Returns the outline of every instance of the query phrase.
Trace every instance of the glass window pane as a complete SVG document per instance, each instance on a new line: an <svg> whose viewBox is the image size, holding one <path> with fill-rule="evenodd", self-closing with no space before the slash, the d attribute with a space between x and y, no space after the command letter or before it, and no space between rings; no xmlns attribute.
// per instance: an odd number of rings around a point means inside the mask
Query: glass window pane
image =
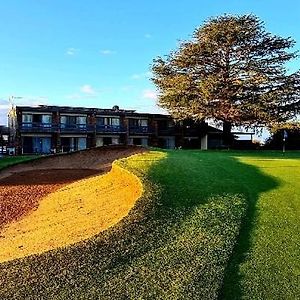
<svg viewBox="0 0 300 300"><path fill-rule="evenodd" d="M103 138L102 137L98 137L96 140L96 146L103 146Z"/></svg>
<svg viewBox="0 0 300 300"><path fill-rule="evenodd" d="M81 150L86 149L86 138L78 138L77 145L78 150Z"/></svg>
<svg viewBox="0 0 300 300"><path fill-rule="evenodd" d="M61 116L60 119L60 123L65 124L67 123L67 116Z"/></svg>
<svg viewBox="0 0 300 300"><path fill-rule="evenodd" d="M112 138L112 144L114 145L118 145L119 143L119 138Z"/></svg>
<svg viewBox="0 0 300 300"><path fill-rule="evenodd" d="M120 121L119 118L112 118L111 121L111 125L118 126L120 125Z"/></svg>
<svg viewBox="0 0 300 300"><path fill-rule="evenodd" d="M79 116L78 118L77 116L76 123L77 124L86 124L86 117L84 116Z"/></svg>
<svg viewBox="0 0 300 300"><path fill-rule="evenodd" d="M22 122L32 122L32 115L30 114L22 114Z"/></svg>
<svg viewBox="0 0 300 300"><path fill-rule="evenodd" d="M42 123L47 123L48 124L52 122L52 116L50 115L42 115Z"/></svg>
<svg viewBox="0 0 300 300"><path fill-rule="evenodd" d="M140 121L140 126L147 126L148 124L148 120L147 119L143 119L141 120Z"/></svg>

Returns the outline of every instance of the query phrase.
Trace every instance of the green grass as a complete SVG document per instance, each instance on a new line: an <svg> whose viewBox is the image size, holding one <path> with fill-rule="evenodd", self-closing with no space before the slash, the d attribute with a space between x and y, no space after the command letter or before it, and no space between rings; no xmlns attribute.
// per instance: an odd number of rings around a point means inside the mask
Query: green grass
<svg viewBox="0 0 300 300"><path fill-rule="evenodd" d="M23 162L35 159L38 157L36 156L12 156L10 157L4 157L0 158L0 170L9 166Z"/></svg>
<svg viewBox="0 0 300 300"><path fill-rule="evenodd" d="M217 299L296 299L300 295L299 272L300 268L298 239L300 224L299 216L300 182L300 152L287 153L284 157L278 152L228 152L168 151L164 153L154 152L119 161L119 163L142 178L145 188L144 196L126 218L115 227L89 240L64 249L60 249L40 255L5 263L0 265L0 299L6 299Z"/></svg>
<svg viewBox="0 0 300 300"><path fill-rule="evenodd" d="M279 153L269 153L269 156L259 155L246 155L238 157L241 162L258 168L263 171L265 175L277 182L276 187L260 194L256 201L249 196L250 210L244 226L240 234L240 238L231 261L227 269L223 291L222 298L229 299L300 299L300 245L299 241L300 225L300 152L292 152L283 156ZM257 187L256 183L253 188Z"/></svg>

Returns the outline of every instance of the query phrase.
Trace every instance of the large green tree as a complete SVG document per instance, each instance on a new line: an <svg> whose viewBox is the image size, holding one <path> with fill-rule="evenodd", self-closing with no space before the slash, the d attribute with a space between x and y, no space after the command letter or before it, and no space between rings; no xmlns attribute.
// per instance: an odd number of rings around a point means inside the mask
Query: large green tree
<svg viewBox="0 0 300 300"><path fill-rule="evenodd" d="M190 118L197 120L212 119L223 124L225 143L230 143L230 134L232 126L270 126L275 123L284 122L294 117L300 105L300 72L289 73L285 63L297 58L297 52L291 50L296 42L292 39L273 35L265 30L264 23L257 17L253 15L234 16L230 15L224 15L208 20L194 32L193 39L182 43L177 50L172 52L164 58L160 57L156 58L152 67L153 75L152 79L159 91L159 105L168 110L175 119L183 119Z"/></svg>

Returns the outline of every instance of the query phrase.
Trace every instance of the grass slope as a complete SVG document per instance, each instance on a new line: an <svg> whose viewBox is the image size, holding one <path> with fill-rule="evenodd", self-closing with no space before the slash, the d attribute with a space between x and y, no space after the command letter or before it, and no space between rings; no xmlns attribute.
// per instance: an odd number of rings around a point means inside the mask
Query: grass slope
<svg viewBox="0 0 300 300"><path fill-rule="evenodd" d="M299 246L298 242L299 226L299 152L283 159L277 153L246 153L183 151L172 151L168 152L153 152L136 156L118 162L143 179L145 190L144 195L127 217L116 226L88 240L70 247L49 252L44 254L6 263L0 265L0 299L214 299L218 297L222 299L296 299L299 294L298 276L299 272ZM243 223L240 231L241 219Z"/></svg>

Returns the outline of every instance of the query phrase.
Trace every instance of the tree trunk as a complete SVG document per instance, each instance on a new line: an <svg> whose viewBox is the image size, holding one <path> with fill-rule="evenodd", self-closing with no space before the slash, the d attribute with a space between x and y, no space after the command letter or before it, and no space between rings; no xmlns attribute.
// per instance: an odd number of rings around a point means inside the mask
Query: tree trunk
<svg viewBox="0 0 300 300"><path fill-rule="evenodd" d="M226 121L224 121L223 124L223 142L224 146L229 147L231 147L233 143L233 135L231 134L232 124L230 122Z"/></svg>

